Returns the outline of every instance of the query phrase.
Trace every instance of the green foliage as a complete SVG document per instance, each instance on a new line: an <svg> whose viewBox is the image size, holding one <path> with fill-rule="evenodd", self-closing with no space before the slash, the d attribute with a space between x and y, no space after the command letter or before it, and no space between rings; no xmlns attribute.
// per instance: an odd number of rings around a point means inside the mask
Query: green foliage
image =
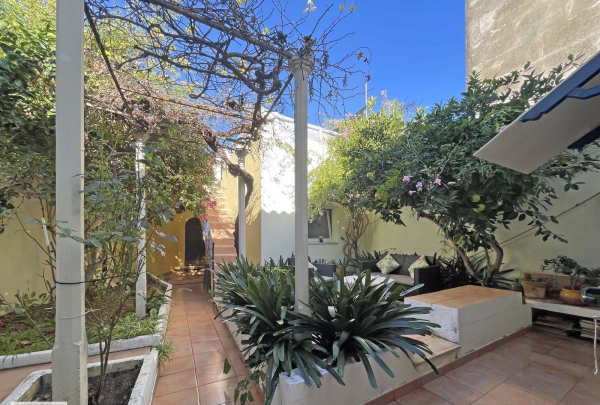
<svg viewBox="0 0 600 405"><path fill-rule="evenodd" d="M153 288L150 293L146 295L146 309L150 315L157 315L162 305L168 302L172 302L174 300L169 296L167 296L167 292L171 290L164 291L160 289Z"/></svg>
<svg viewBox="0 0 600 405"><path fill-rule="evenodd" d="M353 264L358 265L355 261L358 248L358 241L366 230L371 221L366 209L369 205L369 195L365 195L354 179L357 169L371 154L391 144L401 135L404 128L405 106L394 101L385 101L379 112L371 111L368 120L361 117L352 117L347 120L333 123L334 128L341 134L328 137L327 142L327 154L317 167L309 173L309 210L311 218L321 214L323 207L333 204L341 205L344 209L345 215L349 220L348 225L338 225L344 233L344 253L347 258L353 260Z"/></svg>
<svg viewBox="0 0 600 405"><path fill-rule="evenodd" d="M18 205L13 200L18 197L30 198L42 193L53 195L55 138L54 127L55 113L54 109L55 25L50 13L40 11L39 2L34 0L18 1L8 0L0 4L0 233L3 229L5 221L12 218ZM46 8L54 10L51 1Z"/></svg>
<svg viewBox="0 0 600 405"><path fill-rule="evenodd" d="M430 328L436 325L417 320L414 315L428 313L427 308L411 308L396 301L411 290L403 292L401 287L392 292L393 283L373 284L370 273L360 275L352 287L347 287L343 282L341 291L337 289L335 282L327 282L318 274L310 282L310 305L312 317L303 315L294 311L294 277L290 270L250 264L242 257L239 262L220 265L215 291L211 291L224 314L223 320L235 323L238 333L248 336L242 342L247 365L253 369L253 373L237 385L236 400L240 399L242 404L250 400L250 391L256 384L262 384L267 404L271 402L281 372L289 373L296 368L307 385L321 386L321 369L327 370L341 385L346 361L352 359L363 362L372 386L376 387L375 378L367 355L371 356L389 375L394 376L379 356L383 350L388 350L398 357L400 351L405 354L414 353L425 358L425 354L430 352L423 342L403 336L408 334L427 335L432 333ZM224 373L230 369L230 365L225 362ZM343 268L340 277L345 274Z"/></svg>
<svg viewBox="0 0 600 405"><path fill-rule="evenodd" d="M568 276L570 279L570 288L573 290L579 290L583 284L597 285L600 278L600 268L590 269L579 265L577 261L566 256L559 256L555 258L544 260L541 267L542 271L553 271L557 274Z"/></svg>
<svg viewBox="0 0 600 405"><path fill-rule="evenodd" d="M219 272L215 291L210 292L217 298L213 301L220 303L224 320L234 323L237 327L237 333L249 336L241 342L244 346L243 352L247 359L246 364L254 370L251 376L239 383L237 393L244 404L248 397L248 389L261 381L267 404L271 402L279 381L279 375L283 372L290 373L294 368L298 368L305 383L310 387L314 382L319 388L321 384L319 367L328 371L342 383L337 374L323 359L326 355L325 350L314 343L308 338L297 341L290 330L290 320L296 318L293 313L294 301L294 278L289 270L265 267L249 264L242 256L237 263L224 263L219 265ZM266 375L261 369L266 365Z"/></svg>
<svg viewBox="0 0 600 405"><path fill-rule="evenodd" d="M564 190L577 190L579 183L573 181L578 174L600 169L596 145L590 146L583 151L566 151L530 175L523 174L474 157L474 153L500 132L504 126L510 123L561 81L566 70L572 67L574 61L572 57L565 65L560 65L545 75L535 73L529 66L504 76L490 79L480 79L476 74L469 79L467 90L460 99L452 98L428 111L417 109L414 118L406 122L403 135L360 160L358 167L354 169L351 182L369 204L384 220L402 224L401 213L406 207L419 218L429 219L439 226L444 236L460 254L472 275L476 276L467 258L467 253L476 251L481 248L495 251L495 260L488 262L483 279L487 285L500 267L503 253L494 236L498 227L508 228L512 221L529 221L529 225L537 228L537 234L545 241L550 238L565 241L546 226L547 221L557 222L556 218L545 212L557 197L553 184L557 180L565 184Z"/></svg>
<svg viewBox="0 0 600 405"><path fill-rule="evenodd" d="M357 259L360 261L378 261L382 259L387 253L387 251L380 251L374 250L373 253L365 251L359 251L357 255Z"/></svg>
<svg viewBox="0 0 600 405"><path fill-rule="evenodd" d="M389 351L396 357L400 357L400 351L410 358L410 353L420 356L435 370L433 364L427 359L426 354L432 354L424 342L405 336L409 335L432 335L432 327L440 327L435 324L419 320L415 316L428 313L430 309L402 304L398 299L420 286L404 291L402 286L392 290L395 284L388 279L382 283L374 283L369 270L360 274L354 284L348 286L344 280L345 271L334 275L335 282L327 282L319 275L311 280L310 288L311 292L310 299L311 316L296 314L300 319L291 321L295 333L308 333L312 335L314 343L323 348L329 353L328 362L336 367L337 372L343 379L345 366L349 360L362 362L372 387L377 388L375 376L367 355L371 357L392 379L395 375L379 355L385 351Z"/></svg>

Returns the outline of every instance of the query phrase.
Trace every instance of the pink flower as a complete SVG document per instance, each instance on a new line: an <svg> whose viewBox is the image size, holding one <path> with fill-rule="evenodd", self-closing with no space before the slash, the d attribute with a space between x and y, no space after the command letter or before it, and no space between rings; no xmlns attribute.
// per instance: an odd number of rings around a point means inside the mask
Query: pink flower
<svg viewBox="0 0 600 405"><path fill-rule="evenodd" d="M406 174L403 178L403 182L409 182L411 178L411 177L407 175Z"/></svg>
<svg viewBox="0 0 600 405"><path fill-rule="evenodd" d="M509 125L504 125L500 128L500 132L504 131L508 126Z"/></svg>
<svg viewBox="0 0 600 405"><path fill-rule="evenodd" d="M436 178L434 182L436 185L441 185L441 180L440 178Z"/></svg>
<svg viewBox="0 0 600 405"><path fill-rule="evenodd" d="M199 179L199 176L197 175L195 175L195 179L198 183Z"/></svg>
<svg viewBox="0 0 600 405"><path fill-rule="evenodd" d="M348 136L348 127L344 127L344 128L342 132L342 137L345 138Z"/></svg>
<svg viewBox="0 0 600 405"><path fill-rule="evenodd" d="M347 228L344 226L342 226L341 229L344 230Z"/></svg>
<svg viewBox="0 0 600 405"><path fill-rule="evenodd" d="M355 196L356 198L360 198L361 195L360 194L356 194Z"/></svg>
<svg viewBox="0 0 600 405"><path fill-rule="evenodd" d="M416 191L412 190L411 190L407 193L412 196Z"/></svg>
<svg viewBox="0 0 600 405"><path fill-rule="evenodd" d="M421 191L423 187L423 183L422 182L418 182L416 185L416 188L420 191Z"/></svg>

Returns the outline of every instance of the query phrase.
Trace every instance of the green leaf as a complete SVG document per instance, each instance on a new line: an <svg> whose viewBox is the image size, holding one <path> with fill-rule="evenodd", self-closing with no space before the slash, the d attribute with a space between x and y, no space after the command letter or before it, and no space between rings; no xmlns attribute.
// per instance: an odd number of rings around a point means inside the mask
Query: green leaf
<svg viewBox="0 0 600 405"><path fill-rule="evenodd" d="M232 367L228 359L229 358L225 358L223 368L223 374L227 375L231 369Z"/></svg>

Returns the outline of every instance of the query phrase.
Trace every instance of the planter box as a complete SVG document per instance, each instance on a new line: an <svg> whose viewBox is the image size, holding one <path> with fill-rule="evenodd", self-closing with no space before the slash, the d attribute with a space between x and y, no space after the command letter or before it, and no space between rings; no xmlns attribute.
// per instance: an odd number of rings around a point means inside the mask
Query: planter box
<svg viewBox="0 0 600 405"><path fill-rule="evenodd" d="M171 302L168 301L160 307L159 314L164 317L157 322L157 332L151 335L143 335L128 339L122 339L113 341L111 345L111 352L116 352L146 347L155 347L160 344L167 329L167 325L168 315L170 311ZM0 356L0 370L27 366L47 363L51 363L51 358L52 350L44 350L30 353ZM154 278L159 283L166 288L166 293L167 297L171 298L171 284L165 282L148 273L148 275ZM98 343L88 345L88 356L98 355L100 352Z"/></svg>
<svg viewBox="0 0 600 405"><path fill-rule="evenodd" d="M428 364L418 356L412 356L414 363L398 350L400 357L396 358L391 352L384 352L380 356L390 368L394 374L394 379L387 375L371 357L367 355L374 371L377 383L377 389L371 387L363 364L350 361L346 364L345 373L343 379L346 385L342 386L325 370L320 370L323 376L321 380L322 384L321 388L317 388L314 384L310 387L306 386L298 370L293 370L289 377L284 373L280 374L280 380L272 401L272 405L309 405L320 404L335 405L360 404L367 403L393 391L423 376L432 372ZM426 341L434 355L426 355L438 369L456 360L459 352L460 346L439 338L433 337ZM233 336L240 350L242 346L241 341L247 337L244 335ZM225 322L233 335L236 330L236 325L230 322ZM223 315L229 315L228 311Z"/></svg>
<svg viewBox="0 0 600 405"><path fill-rule="evenodd" d="M460 345L460 356L464 355L475 350L479 349L531 325L532 324L531 305L523 304L521 294L511 291L475 286L465 286L457 288L406 298L404 302L415 307L430 307L433 311L418 317L437 324L441 327L433 329L435 335Z"/></svg>
<svg viewBox="0 0 600 405"><path fill-rule="evenodd" d="M547 285L545 281L540 282L538 281L522 281L521 283L523 287L525 297L530 298L545 298L546 293Z"/></svg>
<svg viewBox="0 0 600 405"><path fill-rule="evenodd" d="M132 369L141 364L141 368L132 391L128 404L131 405L150 405L152 400L154 388L158 372L158 352L152 349L151 353L145 356L139 356L121 360L109 361L108 368L108 373ZM51 385L52 375L52 370L42 370L31 373L0 405L10 405L14 402L30 402L41 387ZM88 377L93 377L99 375L100 371L100 363L88 364Z"/></svg>

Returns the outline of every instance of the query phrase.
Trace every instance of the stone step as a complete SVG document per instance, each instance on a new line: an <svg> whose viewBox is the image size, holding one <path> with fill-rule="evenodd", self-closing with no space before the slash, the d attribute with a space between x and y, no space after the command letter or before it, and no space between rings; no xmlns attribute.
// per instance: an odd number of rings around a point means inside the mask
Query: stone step
<svg viewBox="0 0 600 405"><path fill-rule="evenodd" d="M228 215L224 213L209 213L208 216L209 223L218 222L234 222L234 220Z"/></svg>
<svg viewBox="0 0 600 405"><path fill-rule="evenodd" d="M215 244L214 251L215 255L219 255L223 254L227 255L228 254L234 254L234 256L237 252L232 242L231 245L219 245Z"/></svg>
<svg viewBox="0 0 600 405"><path fill-rule="evenodd" d="M233 232L232 230L222 229L211 229L211 232L213 240L220 239L229 239L233 240L234 238Z"/></svg>
<svg viewBox="0 0 600 405"><path fill-rule="evenodd" d="M223 263L223 261L228 262L236 263L237 261L237 255L235 254L215 254L215 255L214 259L215 263Z"/></svg>
<svg viewBox="0 0 600 405"><path fill-rule="evenodd" d="M438 337L434 336L425 339L424 341L433 353L433 355L426 354L426 356L438 369L457 360L459 356L460 346L454 343ZM417 372L419 377L432 372L432 369L421 356L413 355L413 361L417 369Z"/></svg>
<svg viewBox="0 0 600 405"><path fill-rule="evenodd" d="M235 224L230 222L214 222L210 223L210 228L213 230L234 230L235 228Z"/></svg>
<svg viewBox="0 0 600 405"><path fill-rule="evenodd" d="M230 238L216 238L218 239L213 238L213 241L215 245L215 247L218 246L234 246L234 238L232 237Z"/></svg>

